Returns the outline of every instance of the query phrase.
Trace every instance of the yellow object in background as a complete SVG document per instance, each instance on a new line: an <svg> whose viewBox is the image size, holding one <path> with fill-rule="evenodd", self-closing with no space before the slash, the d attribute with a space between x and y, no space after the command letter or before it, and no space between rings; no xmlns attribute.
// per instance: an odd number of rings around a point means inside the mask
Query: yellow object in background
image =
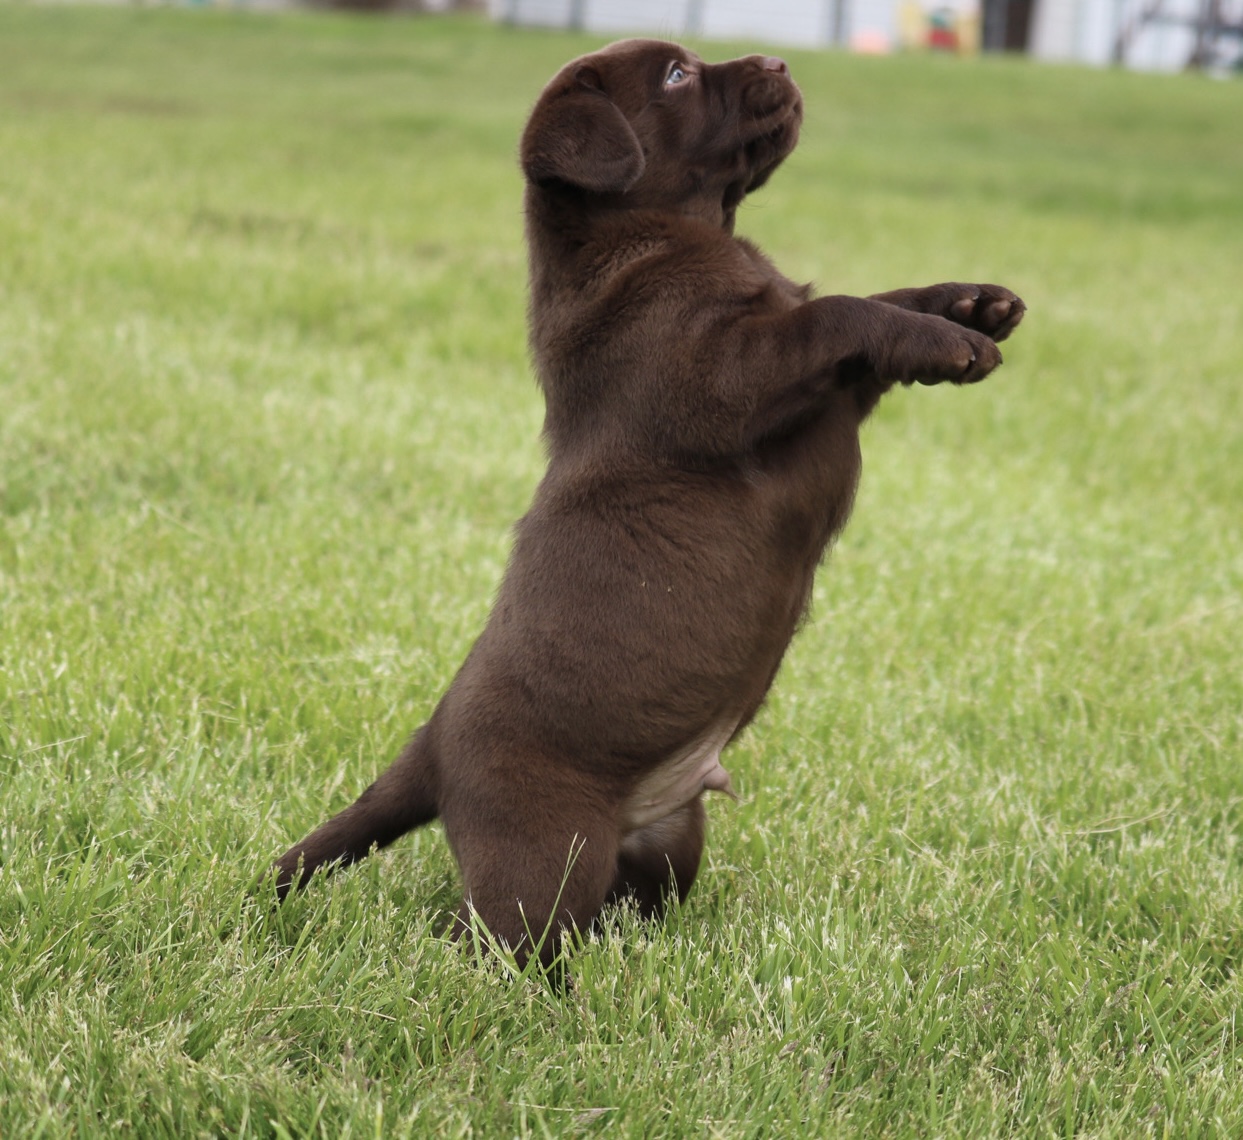
<svg viewBox="0 0 1243 1140"><path fill-rule="evenodd" d="M967 55L979 54L981 46L981 15L979 7L974 5L958 7L943 4L932 7L915 0L903 0L898 9L897 17L899 46L904 50L932 50Z"/></svg>
<svg viewBox="0 0 1243 1140"><path fill-rule="evenodd" d="M928 47L929 18L926 8L916 0L903 0L898 9L898 32L899 42L903 50L922 50Z"/></svg>

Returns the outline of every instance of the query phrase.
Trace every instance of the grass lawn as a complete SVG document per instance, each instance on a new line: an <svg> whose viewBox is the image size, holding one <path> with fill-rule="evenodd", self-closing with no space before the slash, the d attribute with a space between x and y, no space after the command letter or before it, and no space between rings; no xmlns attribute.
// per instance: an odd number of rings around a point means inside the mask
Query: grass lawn
<svg viewBox="0 0 1243 1140"><path fill-rule="evenodd" d="M251 878L288 844L360 791L433 707L484 620L516 519L541 475L541 405L526 362L517 132L544 79L594 40L453 20L0 7L0 1136L488 1136L1243 1136L1243 664L1243 88L1236 82L1037 67L1023 60L869 59L789 53L809 106L803 146L739 219L786 270L832 292L867 292L946 279L1000 281L1031 306L1001 371L978 388L896 391L865 430L865 484L766 711L726 759L742 802L712 800L706 864L687 906L657 927L624 916L577 952L570 997L469 964L437 935L456 899L456 871L437 826L272 911L246 900Z"/></svg>

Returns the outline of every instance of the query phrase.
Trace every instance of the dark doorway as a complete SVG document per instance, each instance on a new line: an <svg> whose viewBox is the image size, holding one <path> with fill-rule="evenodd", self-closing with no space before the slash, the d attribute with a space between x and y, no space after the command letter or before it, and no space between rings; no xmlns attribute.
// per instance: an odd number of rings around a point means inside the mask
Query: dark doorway
<svg viewBox="0 0 1243 1140"><path fill-rule="evenodd" d="M983 13L982 42L985 51L1002 51L1025 52L1028 46L1033 0L983 0Z"/></svg>

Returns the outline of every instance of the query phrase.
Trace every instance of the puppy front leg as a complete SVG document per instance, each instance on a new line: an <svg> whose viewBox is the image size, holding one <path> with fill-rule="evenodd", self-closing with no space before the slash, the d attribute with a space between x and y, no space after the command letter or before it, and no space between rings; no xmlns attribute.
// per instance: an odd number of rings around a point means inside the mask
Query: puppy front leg
<svg viewBox="0 0 1243 1140"><path fill-rule="evenodd" d="M925 287L909 288L873 295L870 299L892 305L909 311L939 316L984 333L997 342L1006 339L1022 320L1027 307L1021 298L1006 288L990 284L971 284L950 282Z"/></svg>
<svg viewBox="0 0 1243 1140"><path fill-rule="evenodd" d="M938 316L910 311L885 302L849 296L832 296L810 300L789 311L751 315L716 330L719 359L729 362L710 394L717 406L725 404L742 431L744 447L783 434L826 405L835 390L853 390L863 418L893 383L975 383L1001 364L1001 355L991 337ZM685 424L687 435L695 425Z"/></svg>
<svg viewBox="0 0 1243 1140"><path fill-rule="evenodd" d="M749 316L735 322L727 331L728 352L720 355L733 363L728 382L757 400L782 397L799 386L812 396L817 388L841 387L865 376L889 385L895 383L936 382L973 383L982 379L1002 361L992 337L945 318L869 298L830 296L807 301L793 310Z"/></svg>

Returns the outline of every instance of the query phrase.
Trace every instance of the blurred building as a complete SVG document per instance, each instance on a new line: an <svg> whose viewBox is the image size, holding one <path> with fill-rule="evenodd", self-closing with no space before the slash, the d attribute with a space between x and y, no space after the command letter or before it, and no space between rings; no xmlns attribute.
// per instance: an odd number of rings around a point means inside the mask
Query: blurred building
<svg viewBox="0 0 1243 1140"><path fill-rule="evenodd" d="M1040 59L1101 64L1118 63L1143 69L1178 70L1189 66L1223 70L1239 67L1243 52L1243 0L763 0L762 4L749 0L488 0L493 16L513 23L575 28L607 34L648 33L667 36L742 39L796 46L840 46L863 52L925 50L970 53L980 50L1026 52Z"/></svg>

